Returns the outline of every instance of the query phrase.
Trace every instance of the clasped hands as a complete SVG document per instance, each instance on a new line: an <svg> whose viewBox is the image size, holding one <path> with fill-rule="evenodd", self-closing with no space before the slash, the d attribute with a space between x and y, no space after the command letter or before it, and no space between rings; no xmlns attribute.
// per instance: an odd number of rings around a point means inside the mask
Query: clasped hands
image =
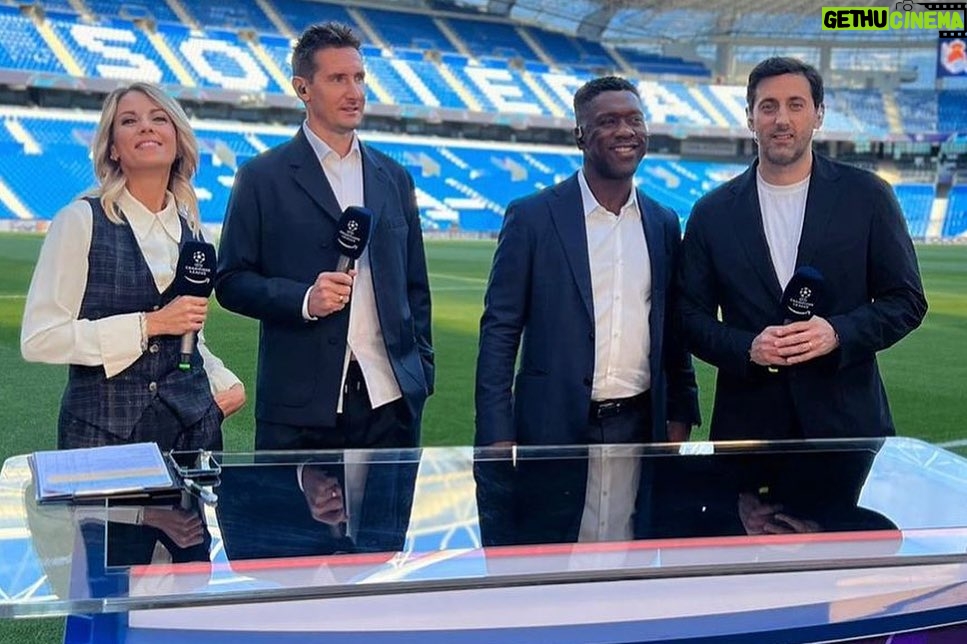
<svg viewBox="0 0 967 644"><path fill-rule="evenodd" d="M763 501L757 494L745 492L739 494L738 503L738 514L747 535L810 533L822 531L820 524L813 520L800 518L784 513L782 504Z"/></svg>
<svg viewBox="0 0 967 644"><path fill-rule="evenodd" d="M831 353L839 346L839 340L835 331L827 320L817 315L810 319L779 326L767 326L752 342L749 355L752 362L765 367L791 366L809 361Z"/></svg>
<svg viewBox="0 0 967 644"><path fill-rule="evenodd" d="M324 317L336 312L343 310L351 298L353 283L358 271L352 268L348 273L336 272L323 272L318 275L309 293L307 309L310 316L314 318Z"/></svg>

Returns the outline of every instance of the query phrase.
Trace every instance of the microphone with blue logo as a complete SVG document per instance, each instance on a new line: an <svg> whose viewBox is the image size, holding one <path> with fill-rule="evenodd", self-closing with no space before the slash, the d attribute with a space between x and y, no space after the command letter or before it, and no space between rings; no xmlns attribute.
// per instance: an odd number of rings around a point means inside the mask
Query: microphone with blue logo
<svg viewBox="0 0 967 644"><path fill-rule="evenodd" d="M189 240L183 243L178 260L173 288L176 295L194 296L208 299L212 293L216 269L216 251L212 244L202 241ZM188 371L191 367L191 357L194 350L195 340L195 332L189 331L182 336L181 341L179 365L179 370Z"/></svg>
<svg viewBox="0 0 967 644"><path fill-rule="evenodd" d="M813 317L817 302L821 301L825 284L824 277L820 271L810 266L802 266L797 268L787 285L782 295L783 324L809 320ZM779 368L771 365L767 370L771 373L779 373Z"/></svg>
<svg viewBox="0 0 967 644"><path fill-rule="evenodd" d="M821 300L825 285L824 278L820 271L810 266L802 266L797 268L786 287L782 296L782 303L784 320L783 324L808 320L813 317L816 304Z"/></svg>
<svg viewBox="0 0 967 644"><path fill-rule="evenodd" d="M373 216L372 211L367 208L359 206L351 206L345 209L338 223L334 238L336 246L340 253L336 268L337 272L348 273L355 265L356 260L361 256L365 249L369 239Z"/></svg>

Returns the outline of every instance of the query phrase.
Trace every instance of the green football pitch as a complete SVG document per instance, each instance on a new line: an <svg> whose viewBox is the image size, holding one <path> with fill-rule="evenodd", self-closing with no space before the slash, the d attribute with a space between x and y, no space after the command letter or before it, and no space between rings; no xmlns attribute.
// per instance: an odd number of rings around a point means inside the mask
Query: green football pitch
<svg viewBox="0 0 967 644"><path fill-rule="evenodd" d="M930 308L923 326L893 348L880 353L880 362L899 433L960 448L957 444L967 438L967 246L921 246L917 248ZM426 445L464 445L473 442L473 382L479 318L494 242L484 241L429 240L427 248L433 299L433 336L437 363L436 392L428 403L423 423L423 440ZM28 364L21 359L19 347L20 324L25 296L42 237L0 233L0 426L3 430L0 458L54 447L58 406L67 373L64 366ZM225 427L226 450L251 450L255 425L252 418L257 337L257 323L223 311L213 303L205 334L210 347L246 384L250 401L243 410L228 420ZM52 642L60 639L61 620L0 623L0 642ZM709 418L714 382L714 371L705 364L697 363L704 420ZM697 440L706 437L702 427L693 435Z"/></svg>

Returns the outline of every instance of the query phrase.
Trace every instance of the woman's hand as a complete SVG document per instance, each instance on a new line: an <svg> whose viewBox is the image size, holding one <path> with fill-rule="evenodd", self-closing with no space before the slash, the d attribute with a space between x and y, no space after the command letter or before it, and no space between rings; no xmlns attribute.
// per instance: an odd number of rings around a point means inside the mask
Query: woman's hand
<svg viewBox="0 0 967 644"><path fill-rule="evenodd" d="M214 398L215 402L221 410L225 418L236 412L245 404L246 398L244 387L242 383L237 383L228 389L214 394Z"/></svg>
<svg viewBox="0 0 967 644"><path fill-rule="evenodd" d="M201 544L204 540L205 534L205 527L197 513L180 509L157 507L145 507L143 517L143 524L162 530L179 548L187 548Z"/></svg>
<svg viewBox="0 0 967 644"><path fill-rule="evenodd" d="M207 316L208 304L208 298L190 296L178 296L161 309L145 313L148 337L163 335L180 335L201 330Z"/></svg>

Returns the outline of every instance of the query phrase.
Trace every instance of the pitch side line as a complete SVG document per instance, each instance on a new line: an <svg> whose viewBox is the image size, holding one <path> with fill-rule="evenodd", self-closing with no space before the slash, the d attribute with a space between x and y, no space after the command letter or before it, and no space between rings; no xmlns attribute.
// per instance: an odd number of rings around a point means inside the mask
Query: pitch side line
<svg viewBox="0 0 967 644"><path fill-rule="evenodd" d="M486 285L487 281L486 279L452 275L445 274L429 273L429 277L436 279L445 279L472 283L482 285Z"/></svg>

